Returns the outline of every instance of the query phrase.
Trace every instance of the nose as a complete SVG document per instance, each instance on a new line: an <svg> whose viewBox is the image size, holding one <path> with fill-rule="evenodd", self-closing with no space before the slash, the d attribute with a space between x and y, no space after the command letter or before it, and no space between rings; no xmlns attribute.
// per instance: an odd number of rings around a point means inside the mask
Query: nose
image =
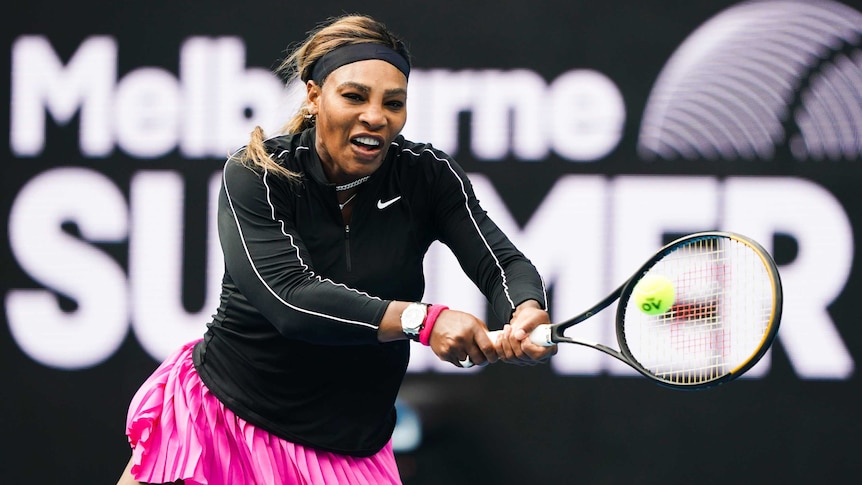
<svg viewBox="0 0 862 485"><path fill-rule="evenodd" d="M375 104L369 103L360 115L359 119L361 123L370 129L379 129L386 125L386 118L385 113L382 107Z"/></svg>

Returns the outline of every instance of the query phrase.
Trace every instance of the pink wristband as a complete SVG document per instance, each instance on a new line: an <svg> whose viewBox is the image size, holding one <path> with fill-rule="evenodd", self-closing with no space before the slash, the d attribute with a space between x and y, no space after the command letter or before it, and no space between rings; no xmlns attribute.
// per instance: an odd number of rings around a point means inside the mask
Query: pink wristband
<svg viewBox="0 0 862 485"><path fill-rule="evenodd" d="M436 320L441 312L448 309L449 307L442 305L438 305L434 304L429 306L423 326L419 334L419 340L422 345L429 346L431 334Z"/></svg>

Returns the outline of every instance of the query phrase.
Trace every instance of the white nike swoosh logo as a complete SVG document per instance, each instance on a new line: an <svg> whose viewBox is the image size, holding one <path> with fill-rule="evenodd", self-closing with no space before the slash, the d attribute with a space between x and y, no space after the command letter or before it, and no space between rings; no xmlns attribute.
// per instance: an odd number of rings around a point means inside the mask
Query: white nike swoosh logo
<svg viewBox="0 0 862 485"><path fill-rule="evenodd" d="M394 198L385 202L381 200L378 200L377 204L377 208L381 210L384 209L389 206L401 199L401 196L398 196Z"/></svg>

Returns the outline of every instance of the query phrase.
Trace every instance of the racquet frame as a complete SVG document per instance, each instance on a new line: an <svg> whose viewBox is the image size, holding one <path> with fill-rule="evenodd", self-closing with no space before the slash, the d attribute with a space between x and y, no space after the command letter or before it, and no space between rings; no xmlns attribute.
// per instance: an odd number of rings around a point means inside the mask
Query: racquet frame
<svg viewBox="0 0 862 485"><path fill-rule="evenodd" d="M756 364L768 350L777 335L782 310L783 296L779 274L775 262L766 250L756 241L736 233L715 231L688 234L664 246L639 268L631 277L605 298L581 314L563 322L549 325L541 325L530 335L533 342L543 345L562 343L576 344L593 348L622 361L656 383L676 389L695 390L710 388L737 378ZM671 382L656 375L642 366L632 354L625 340L624 328L627 303L636 285L647 272L667 255L685 246L704 240L726 238L745 244L759 256L772 283L773 302L770 321L761 341L753 354L738 366L726 373L710 380L689 383ZM563 335L566 330L594 316L618 300L619 302L615 318L616 336L620 351L602 344L578 340Z"/></svg>

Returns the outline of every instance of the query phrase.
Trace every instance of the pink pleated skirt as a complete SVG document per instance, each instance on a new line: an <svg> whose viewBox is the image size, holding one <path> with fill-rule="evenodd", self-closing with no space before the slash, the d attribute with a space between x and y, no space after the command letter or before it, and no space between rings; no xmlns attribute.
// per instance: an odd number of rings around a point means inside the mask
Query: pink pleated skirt
<svg viewBox="0 0 862 485"><path fill-rule="evenodd" d="M250 424L226 408L203 384L194 367L192 356L195 341L185 345L165 360L145 382L133 398L128 411L126 432L132 449L133 464L130 471L136 480L146 483L170 483L182 479L188 485L365 484L371 485L401 484L391 442L376 454L369 457L354 457L322 451L288 442Z"/></svg>

